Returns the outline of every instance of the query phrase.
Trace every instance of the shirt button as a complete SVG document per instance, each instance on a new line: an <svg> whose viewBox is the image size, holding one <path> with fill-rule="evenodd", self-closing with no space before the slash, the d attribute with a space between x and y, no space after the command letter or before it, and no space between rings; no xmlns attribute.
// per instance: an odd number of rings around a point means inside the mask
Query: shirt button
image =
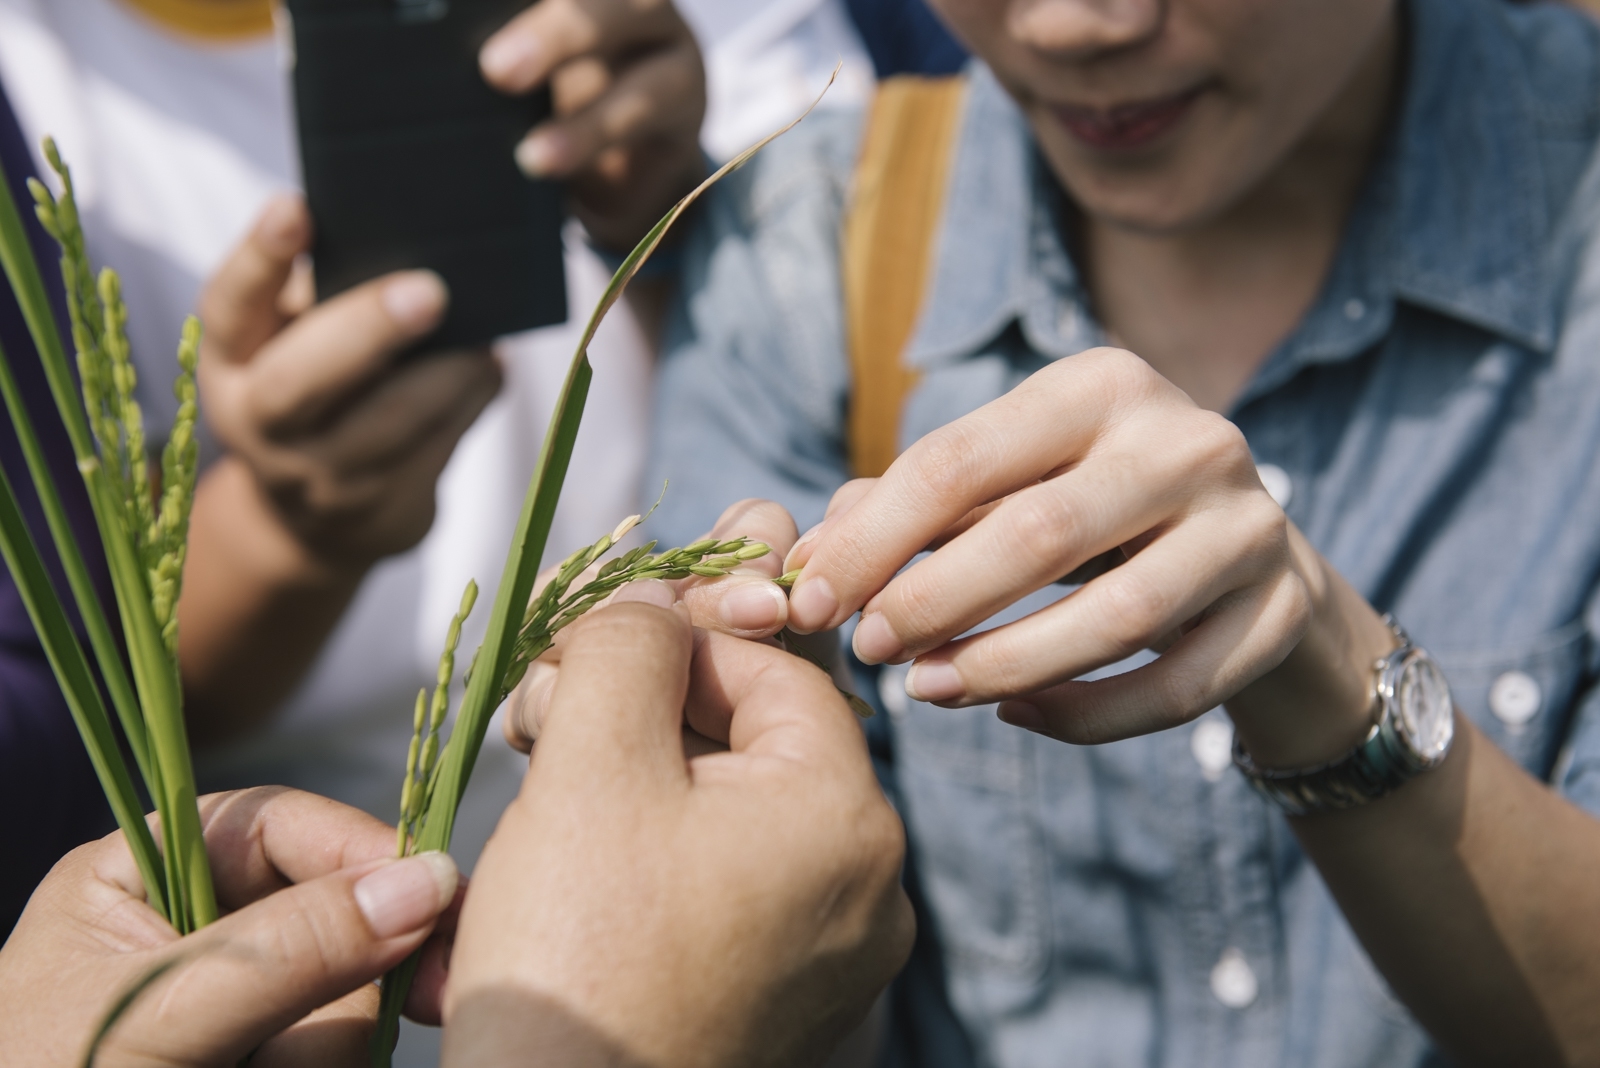
<svg viewBox="0 0 1600 1068"><path fill-rule="evenodd" d="M1343 309L1345 317L1351 321L1356 321L1362 318L1366 312L1366 305L1361 299L1352 298L1346 301Z"/></svg>
<svg viewBox="0 0 1600 1068"><path fill-rule="evenodd" d="M1191 734L1190 745L1191 751L1206 781L1219 782L1232 764L1233 727L1224 715L1208 715L1195 724Z"/></svg>
<svg viewBox="0 0 1600 1068"><path fill-rule="evenodd" d="M1264 487L1280 508L1286 508L1293 496L1293 482L1288 473L1282 468L1273 464L1257 464L1258 477Z"/></svg>
<svg viewBox="0 0 1600 1068"><path fill-rule="evenodd" d="M1213 994L1222 1005L1230 1009L1241 1010L1252 1004L1258 996L1259 988L1258 981L1241 951L1231 947L1225 950L1210 973L1210 987Z"/></svg>
<svg viewBox="0 0 1600 1068"><path fill-rule="evenodd" d="M1527 724L1538 712L1542 701L1542 691L1537 681L1522 671L1512 670L1499 675L1492 683L1488 697L1490 708L1495 716L1512 728L1519 728Z"/></svg>

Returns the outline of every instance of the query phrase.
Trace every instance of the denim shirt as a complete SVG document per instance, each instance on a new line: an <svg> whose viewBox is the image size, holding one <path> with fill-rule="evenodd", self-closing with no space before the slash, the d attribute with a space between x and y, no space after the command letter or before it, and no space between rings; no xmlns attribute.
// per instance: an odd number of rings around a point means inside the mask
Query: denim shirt
<svg viewBox="0 0 1600 1068"><path fill-rule="evenodd" d="M1600 809L1600 603L1595 596L1600 556L1600 172L1590 167L1600 123L1600 34L1569 8L1478 0L1407 0L1406 71L1395 121L1359 195L1323 291L1292 335L1269 357L1231 413L1287 514L1374 606L1394 614L1444 666L1460 710L1526 768L1593 812ZM1073 747L1000 724L991 706L950 711L909 701L886 670L897 792L944 959L945 987L978 1064L1022 1068L1063 1065L1379 1066L1437 1063L1428 1039L1370 963L1282 818L1226 765L1230 729L1220 709L1174 731L1097 747ZM849 380L841 309L838 237L859 139L859 119L814 116L715 193L687 250L683 290L660 375L655 474L673 482L653 527L673 542L699 537L726 504L748 495L778 499L808 527L846 476L843 420ZM903 415L906 443L998 396L1038 368L1103 341L1055 219L1056 187L1043 173L1021 114L985 69L974 66L930 288L905 358L923 373Z"/></svg>

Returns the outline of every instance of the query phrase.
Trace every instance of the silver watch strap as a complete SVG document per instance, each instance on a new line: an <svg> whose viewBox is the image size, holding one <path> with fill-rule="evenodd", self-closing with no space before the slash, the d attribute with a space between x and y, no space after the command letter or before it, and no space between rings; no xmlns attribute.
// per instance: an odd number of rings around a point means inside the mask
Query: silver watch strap
<svg viewBox="0 0 1600 1068"><path fill-rule="evenodd" d="M1329 762L1306 768L1279 770L1258 768L1235 734L1232 762L1258 792L1294 816L1356 807L1386 795L1410 779L1444 761L1444 751L1431 757L1422 753L1400 732L1396 681L1415 660L1431 661L1428 654L1414 646L1391 617L1385 617L1401 645L1375 664L1372 690L1376 721L1363 740L1349 752Z"/></svg>

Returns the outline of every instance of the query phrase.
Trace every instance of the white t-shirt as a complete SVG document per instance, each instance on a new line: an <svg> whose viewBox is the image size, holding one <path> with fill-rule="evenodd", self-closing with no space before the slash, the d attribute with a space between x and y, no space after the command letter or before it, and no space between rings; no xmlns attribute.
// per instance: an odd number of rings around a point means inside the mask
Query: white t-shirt
<svg viewBox="0 0 1600 1068"><path fill-rule="evenodd" d="M272 34L224 45L178 36L116 0L0 0L0 78L29 140L52 134L73 168L92 257L119 270L130 309L129 326L151 438L159 442L174 413L170 393L179 325L194 306L200 285L247 229L267 196L299 182L285 53ZM507 370L504 390L462 440L438 485L438 520L419 547L376 565L303 684L262 731L198 760L204 784L214 788L256 782L284 782L332 796L393 819L416 690L432 681L444 631L469 577L485 592L462 644L470 650L480 638L520 504L579 330L609 275L573 225L567 232L570 323L501 340L497 347ZM871 68L838 0L685 0L686 13L708 47L711 108L704 140L712 155L728 155L800 111L842 58L847 67L827 106L856 106L871 89ZM651 368L649 349L625 303L615 307L590 349L596 376L549 546L552 559L596 538L637 507L648 426ZM517 785L524 763L491 734L458 827L457 856L469 865Z"/></svg>

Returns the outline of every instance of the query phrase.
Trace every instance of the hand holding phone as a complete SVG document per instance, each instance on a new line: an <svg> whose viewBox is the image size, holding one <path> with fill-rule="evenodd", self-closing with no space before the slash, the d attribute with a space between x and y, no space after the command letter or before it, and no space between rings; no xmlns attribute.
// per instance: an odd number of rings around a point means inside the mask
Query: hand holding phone
<svg viewBox="0 0 1600 1068"><path fill-rule="evenodd" d="M440 345L481 343L494 336L562 320L566 312L560 265L561 191L549 179L569 178L574 208L598 244L620 251L629 247L704 171L696 137L704 108L704 77L692 35L667 0L546 0L527 8L523 0L290 0L296 46L295 86L307 196L318 228L315 253L319 296L326 297L391 270L426 266L442 274L456 298L434 341Z"/></svg>
<svg viewBox="0 0 1600 1068"><path fill-rule="evenodd" d="M479 57L483 76L500 92L518 96L549 86L553 115L538 125L517 147L517 162L529 176L567 179L572 208L597 243L616 252L630 249L667 210L705 175L698 136L705 110L705 79L696 40L670 0L540 0L515 17L487 42Z"/></svg>

